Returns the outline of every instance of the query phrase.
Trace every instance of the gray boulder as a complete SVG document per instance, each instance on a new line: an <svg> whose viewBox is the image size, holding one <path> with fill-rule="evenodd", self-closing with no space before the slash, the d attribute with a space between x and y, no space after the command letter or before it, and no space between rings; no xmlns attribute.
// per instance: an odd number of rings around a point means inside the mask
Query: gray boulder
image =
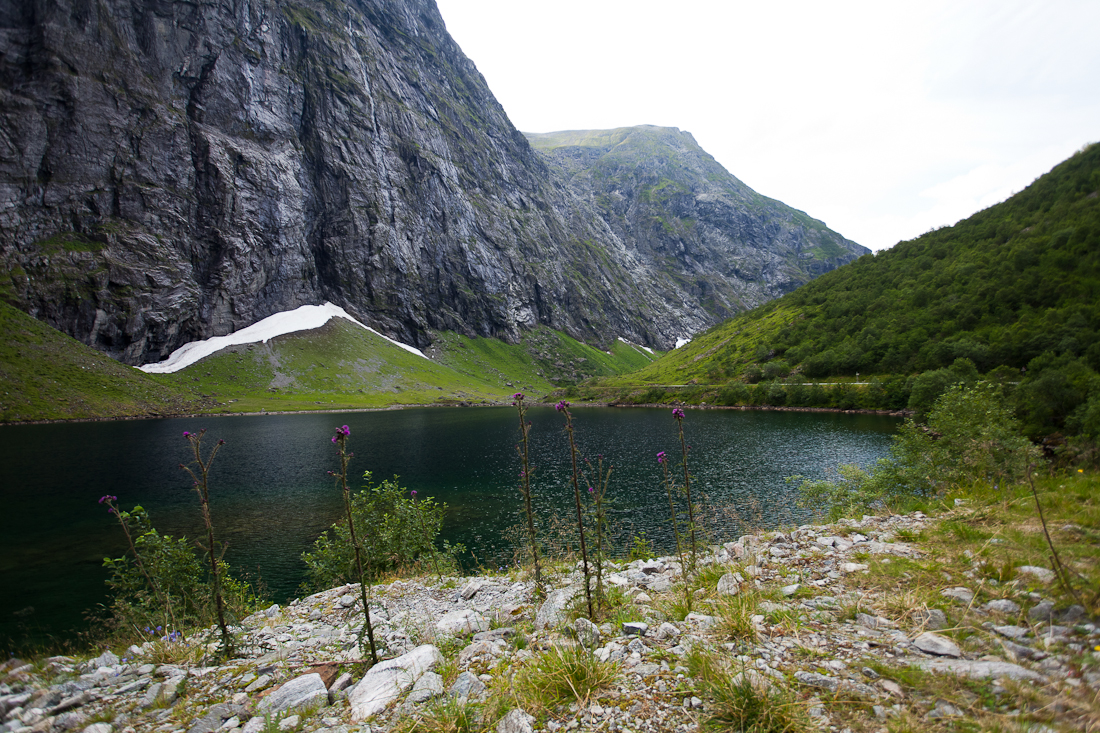
<svg viewBox="0 0 1100 733"><path fill-rule="evenodd" d="M438 674L431 671L427 671L417 680L409 694L407 700L409 703L418 704L426 702L434 698L442 695L444 691L443 678Z"/></svg>
<svg viewBox="0 0 1100 733"><path fill-rule="evenodd" d="M584 648L594 649L600 646L601 640L601 634L599 628L588 619L582 617L576 619L574 623L574 628L578 640Z"/></svg>
<svg viewBox="0 0 1100 733"><path fill-rule="evenodd" d="M930 632L924 632L916 637L913 641L914 646L927 653L939 656L948 656L957 658L961 656L961 652L958 646L951 640L943 636Z"/></svg>
<svg viewBox="0 0 1100 733"><path fill-rule="evenodd" d="M425 673L444 660L436 646L430 645L422 645L399 657L382 662L371 668L351 691L348 696L353 721L361 721L384 710Z"/></svg>
<svg viewBox="0 0 1100 733"><path fill-rule="evenodd" d="M261 701L256 710L277 715L285 711L297 709L316 704L328 704L328 689L319 673L310 673L293 679L285 683Z"/></svg>
<svg viewBox="0 0 1100 733"><path fill-rule="evenodd" d="M513 709L499 721L496 729L496 733L533 733L535 718L521 709Z"/></svg>
<svg viewBox="0 0 1100 733"><path fill-rule="evenodd" d="M580 591L579 586L570 586L551 592L536 614L535 623L536 629L545 629L557 627L565 622L565 610L570 602Z"/></svg>
<svg viewBox="0 0 1100 733"><path fill-rule="evenodd" d="M486 685L475 675L469 671L465 671L458 675L455 681L450 688L449 692L452 696L457 698L476 699L484 695L486 691Z"/></svg>
<svg viewBox="0 0 1100 733"><path fill-rule="evenodd" d="M461 609L444 614L436 624L437 631L443 635L458 636L487 631L489 627L489 621L478 612L470 609Z"/></svg>

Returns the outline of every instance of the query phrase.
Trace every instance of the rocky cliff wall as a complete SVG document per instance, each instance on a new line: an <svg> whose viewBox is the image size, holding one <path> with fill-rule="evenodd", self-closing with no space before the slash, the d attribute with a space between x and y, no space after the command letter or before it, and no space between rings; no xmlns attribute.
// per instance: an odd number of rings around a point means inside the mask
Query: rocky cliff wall
<svg viewBox="0 0 1100 733"><path fill-rule="evenodd" d="M128 363L157 361L187 341L225 334L279 311L330 300L392 337L424 347L433 328L511 339L538 322L597 343L619 336L662 348L728 310L700 307L704 293L654 264L652 248L616 228L538 155L512 125L474 66L451 39L432 0L197 0L29 0L0 5L0 296L61 330Z"/></svg>

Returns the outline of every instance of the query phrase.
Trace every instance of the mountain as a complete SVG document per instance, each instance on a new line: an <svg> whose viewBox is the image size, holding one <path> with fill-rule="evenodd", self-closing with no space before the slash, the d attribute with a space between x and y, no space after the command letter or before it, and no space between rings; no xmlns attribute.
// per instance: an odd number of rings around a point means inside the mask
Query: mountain
<svg viewBox="0 0 1100 733"><path fill-rule="evenodd" d="M679 302L683 307L686 330L690 334L791 291L815 277L870 251L841 236L805 213L757 193L728 172L698 145L690 133L673 128L641 126L606 130L590 130L524 134L581 201L592 207L615 235L637 254L646 279L666 302Z"/></svg>
<svg viewBox="0 0 1100 733"><path fill-rule="evenodd" d="M920 392L921 381L941 386L957 379L976 379L979 372L1002 383L1017 384L1017 412L1032 436L1047 435L1057 430L1094 431L1100 439L1100 144L1084 148L1014 196L950 227L937 229L831 271L791 293L720 324L638 372L600 381L604 388L696 383L695 399L709 402L893 408L915 406L909 390ZM872 383L861 399L849 392L840 403L819 390L811 394L803 388L812 380L850 381L855 376ZM742 385L762 381L761 389L749 392ZM663 399L659 389L644 400Z"/></svg>
<svg viewBox="0 0 1100 733"><path fill-rule="evenodd" d="M743 189L684 135L646 129L623 140L644 140L654 155L626 145L638 171L610 148L587 174L561 158L599 154L600 147L554 145L543 158L513 126L476 69L451 39L432 0L256 0L252 2L29 0L0 5L0 298L98 350L131 364L159 361L184 343L233 332L275 313L328 300L396 340L425 348L441 330L518 342L524 332L540 325L604 346L618 337L659 349L741 307L793 286L861 250L810 219ZM599 188L595 175L610 170L623 184L609 192ZM755 250L778 245L774 258Z"/></svg>

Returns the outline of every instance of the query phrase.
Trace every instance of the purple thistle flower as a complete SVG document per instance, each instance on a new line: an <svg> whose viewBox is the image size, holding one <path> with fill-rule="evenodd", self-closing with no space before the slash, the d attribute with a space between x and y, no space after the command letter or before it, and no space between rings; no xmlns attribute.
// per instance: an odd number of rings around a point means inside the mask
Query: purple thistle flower
<svg viewBox="0 0 1100 733"><path fill-rule="evenodd" d="M331 439L332 443L335 444L338 442L338 438L335 436L334 435Z"/></svg>
<svg viewBox="0 0 1100 733"><path fill-rule="evenodd" d="M524 399L525 397L522 392L518 392L512 395L513 399L520 401Z"/></svg>
<svg viewBox="0 0 1100 733"><path fill-rule="evenodd" d="M182 435L186 438L190 437L191 433L187 431L184 431Z"/></svg>
<svg viewBox="0 0 1100 733"><path fill-rule="evenodd" d="M219 439L217 445L221 446L225 444L225 443L224 439Z"/></svg>
<svg viewBox="0 0 1100 733"><path fill-rule="evenodd" d="M417 495L417 491L412 489L410 493L412 497L415 497Z"/></svg>
<svg viewBox="0 0 1100 733"><path fill-rule="evenodd" d="M555 405L555 409L560 412L564 412L568 408L570 403L566 402L565 400L561 400Z"/></svg>
<svg viewBox="0 0 1100 733"><path fill-rule="evenodd" d="M684 411L680 408L673 408L673 417L678 420L682 420L685 416Z"/></svg>
<svg viewBox="0 0 1100 733"><path fill-rule="evenodd" d="M588 487L588 491L590 494L594 493L594 488L590 486Z"/></svg>
<svg viewBox="0 0 1100 733"><path fill-rule="evenodd" d="M663 451L657 453L657 459L659 464L664 463L666 459L666 453Z"/></svg>

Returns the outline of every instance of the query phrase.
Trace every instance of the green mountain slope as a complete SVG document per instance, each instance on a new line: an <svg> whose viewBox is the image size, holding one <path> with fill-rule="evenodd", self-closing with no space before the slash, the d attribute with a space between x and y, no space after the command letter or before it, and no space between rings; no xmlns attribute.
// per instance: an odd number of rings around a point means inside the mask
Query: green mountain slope
<svg viewBox="0 0 1100 733"><path fill-rule="evenodd" d="M338 317L321 328L284 335L265 342L228 347L176 373L150 375L117 362L7 305L0 304L0 422L168 415L198 412L212 413L364 408L396 405L500 402L519 390L538 397L562 385L593 376L618 374L638 368L658 356L619 341L608 354L547 328L535 328L518 344L440 332L426 360Z"/></svg>
<svg viewBox="0 0 1100 733"><path fill-rule="evenodd" d="M203 403L191 390L182 390L120 363L34 319L9 305L0 303L0 421L9 422L177 414L202 409Z"/></svg>
<svg viewBox="0 0 1100 733"><path fill-rule="evenodd" d="M633 374L601 380L592 393L631 399L691 399L738 403L897 408L909 406L913 391L922 389L916 375L939 382L960 376L994 372L999 381L1020 382L1017 410L1034 436L1054 430L1084 430L1086 404L1095 395L1100 409L1100 214L1100 145L1089 145L1018 194L951 227L942 228L829 272L787 295L727 321L697 336L692 342ZM866 382L840 402L814 385L823 382ZM766 382L749 391L743 385Z"/></svg>

